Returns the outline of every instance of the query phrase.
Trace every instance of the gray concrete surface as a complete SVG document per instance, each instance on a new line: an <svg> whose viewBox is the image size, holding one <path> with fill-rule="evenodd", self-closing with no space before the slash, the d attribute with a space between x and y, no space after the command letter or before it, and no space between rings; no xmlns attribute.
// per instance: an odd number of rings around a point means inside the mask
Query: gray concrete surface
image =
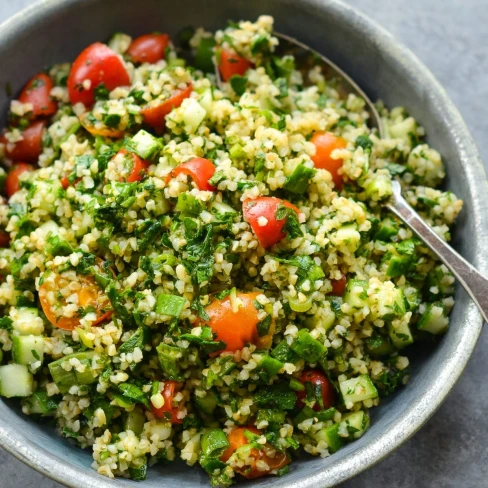
<svg viewBox="0 0 488 488"><path fill-rule="evenodd" d="M445 87L463 115L479 147L487 169L488 167L488 0L348 0L349 4L359 9L380 23L413 50ZM486 413L488 402L488 389L483 389L488 367L488 331L485 331L464 375L450 396L436 414L418 434L380 464L341 486L341 488L479 488L488 487L488 424ZM54 488L60 485L35 472L0 449L0 487L5 488ZM34 0L0 0L0 21L5 19Z"/></svg>

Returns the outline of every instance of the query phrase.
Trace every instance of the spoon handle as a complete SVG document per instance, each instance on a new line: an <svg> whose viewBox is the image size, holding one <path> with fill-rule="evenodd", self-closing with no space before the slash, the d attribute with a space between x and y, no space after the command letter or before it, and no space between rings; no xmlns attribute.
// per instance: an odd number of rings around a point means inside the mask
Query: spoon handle
<svg viewBox="0 0 488 488"><path fill-rule="evenodd" d="M436 231L426 224L418 214L407 202L401 194L399 182L393 182L394 194L394 202L388 204L385 206L402 221L411 228L430 249L447 267L465 289L474 301L481 313L485 321L488 322L488 279L485 277L434 232Z"/></svg>

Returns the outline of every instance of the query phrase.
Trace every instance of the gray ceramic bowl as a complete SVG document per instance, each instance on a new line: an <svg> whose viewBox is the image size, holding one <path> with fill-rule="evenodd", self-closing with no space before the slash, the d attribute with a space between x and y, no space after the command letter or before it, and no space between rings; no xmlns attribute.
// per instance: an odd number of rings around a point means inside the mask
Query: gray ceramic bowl
<svg viewBox="0 0 488 488"><path fill-rule="evenodd" d="M405 105L427 130L430 143L442 153L447 167L447 187L464 200L465 206L454 232L454 244L463 255L483 272L488 273L488 208L486 179L475 145L457 110L428 70L406 49L400 45L384 30L351 8L335 1L305 0L203 0L45 0L18 14L0 27L0 114L7 113L8 101L4 88L8 81L16 94L33 73L52 63L73 60L84 47L97 40L106 40L115 30L136 34L159 30L174 34L183 26L191 24L216 29L230 19L254 19L265 12L275 17L277 30L300 39L331 58L357 81L373 99L381 97L388 106ZM252 485L304 488L324 488L348 479L382 459L418 430L441 404L461 374L475 346L482 327L481 317L464 291L458 287L449 332L429 354L420 353L413 361L413 371L411 383L372 412L372 427L363 437L327 459L304 458L292 465L290 474L282 478L270 478L253 481ZM58 437L51 428L41 426L22 415L15 401L0 402L0 437L3 447L35 469L56 480L73 487L110 488L114 483L90 470L91 456ZM187 488L208 486L207 476L200 470L176 462L174 466L151 469L144 485L121 479L118 485L142 487L183 486Z"/></svg>

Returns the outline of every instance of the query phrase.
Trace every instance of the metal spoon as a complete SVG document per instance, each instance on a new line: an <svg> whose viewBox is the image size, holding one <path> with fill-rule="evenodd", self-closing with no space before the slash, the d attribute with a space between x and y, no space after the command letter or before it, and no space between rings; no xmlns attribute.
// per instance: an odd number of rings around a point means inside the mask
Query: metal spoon
<svg viewBox="0 0 488 488"><path fill-rule="evenodd" d="M488 279L479 273L476 269L439 237L429 225L425 223L419 215L407 202L401 194L401 186L398 181L392 180L393 194L391 201L385 207L394 214L414 232L447 267L472 298L487 323L488 321ZM297 65L303 72L317 65L317 61L321 61L323 71L326 78L334 78L338 79L346 93L355 93L365 100L367 110L370 116L368 122L371 127L377 129L381 138L385 136L384 128L379 115L373 103L358 85L342 70L334 63L318 52L289 36L275 32L272 34L279 38L280 42L276 51L276 55L293 55L297 61ZM217 82L220 86L221 82L219 70L216 66Z"/></svg>
<svg viewBox="0 0 488 488"><path fill-rule="evenodd" d="M341 69L334 63L323 55L299 41L287 35L275 32L272 34L279 39L279 44L274 53L279 56L288 55L293 55L297 62L296 64L304 74L310 69L316 66L320 63L324 75L326 79L333 79L337 80L338 86L338 91L345 94L354 93L365 100L366 104L366 110L369 114L368 124L372 128L376 128L381 138L385 137L384 131L380 116L377 111L373 103L360 87ZM215 64L215 72L218 86L221 87L222 83L218 67Z"/></svg>
<svg viewBox="0 0 488 488"><path fill-rule="evenodd" d="M446 266L468 293L475 303L486 322L488 322L488 279L482 275L469 263L436 234L434 230L427 224L422 219L419 215L407 202L401 194L401 186L399 182L394 180L392 183L393 189L393 198L385 207L394 214L404 223L414 231L418 236L429 248Z"/></svg>

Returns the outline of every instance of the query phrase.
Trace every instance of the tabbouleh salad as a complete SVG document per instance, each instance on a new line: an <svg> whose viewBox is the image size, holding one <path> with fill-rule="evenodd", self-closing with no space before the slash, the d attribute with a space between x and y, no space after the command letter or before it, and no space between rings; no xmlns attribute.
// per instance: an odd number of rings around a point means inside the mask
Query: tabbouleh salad
<svg viewBox="0 0 488 488"><path fill-rule="evenodd" d="M119 32L106 44L97 42L86 48L72 64L59 64L33 77L10 107L8 126L1 137L3 199L0 208L0 341L1 345L0 396L21 398L22 412L55 425L60 434L94 453L92 467L103 475L144 480L148 466L178 459L206 470L213 486L228 486L239 479L286 474L294 458L308 454L326 457L365 433L370 423L369 410L409 380L408 350L446 331L453 303L453 277L407 228L382 208L394 178L400 181L407 199L444 240L463 204L454 194L437 189L445 175L440 154L424 142L424 131L401 106L390 111L378 104L387 138L370 129L364 100L352 94L341 95L334 80L326 80L318 66L305 73L297 69L293 57L273 55L279 40L272 36L273 18L263 15L254 23L243 21L212 34L201 29L184 29L180 41L193 58L185 61L166 34L152 33L134 39ZM217 64L222 82L218 86L213 65Z"/></svg>

